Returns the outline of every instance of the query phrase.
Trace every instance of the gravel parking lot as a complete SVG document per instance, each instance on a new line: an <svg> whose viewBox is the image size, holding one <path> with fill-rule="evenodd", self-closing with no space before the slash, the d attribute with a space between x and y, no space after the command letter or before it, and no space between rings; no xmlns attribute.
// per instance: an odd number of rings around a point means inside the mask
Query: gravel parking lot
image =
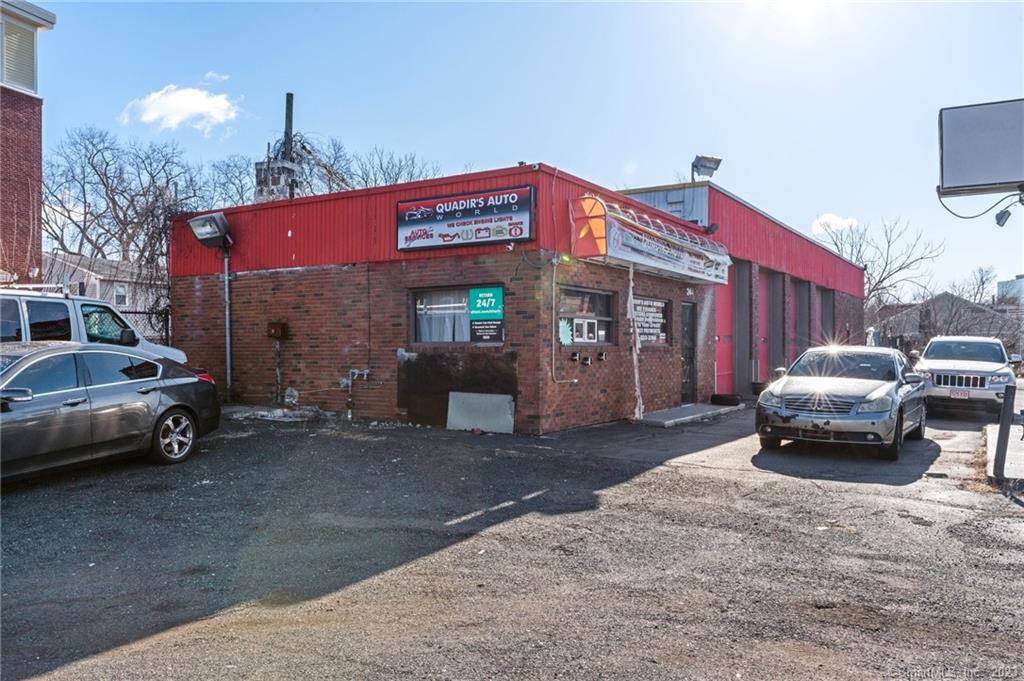
<svg viewBox="0 0 1024 681"><path fill-rule="evenodd" d="M663 430L618 424L545 438L479 435L423 429L231 422L207 441L198 457L180 467L156 468L139 461L120 461L4 485L2 505L2 677L71 679L394 678L478 679L524 678L867 679L945 673L954 678L1024 678L1020 654L1024 631L1024 510L981 484L976 459L980 424L961 420L931 421L926 441L909 443L896 464L873 459L858 450L791 445L759 452L750 411L691 427Z"/></svg>

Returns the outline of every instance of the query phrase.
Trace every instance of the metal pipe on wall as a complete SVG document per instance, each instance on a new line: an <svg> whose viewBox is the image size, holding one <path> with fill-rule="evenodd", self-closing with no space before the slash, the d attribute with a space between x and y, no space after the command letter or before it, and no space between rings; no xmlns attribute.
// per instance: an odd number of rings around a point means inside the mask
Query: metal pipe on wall
<svg viewBox="0 0 1024 681"><path fill-rule="evenodd" d="M225 318L225 335L226 379L227 399L231 400L232 374L231 333L231 321L230 308L231 304L230 291L230 256L229 251L226 247L224 250L224 296Z"/></svg>

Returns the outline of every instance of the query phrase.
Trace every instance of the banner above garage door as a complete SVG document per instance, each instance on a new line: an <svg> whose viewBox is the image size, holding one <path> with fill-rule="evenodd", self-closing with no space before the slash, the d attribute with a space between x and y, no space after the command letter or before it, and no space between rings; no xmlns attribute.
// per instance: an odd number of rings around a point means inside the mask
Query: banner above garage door
<svg viewBox="0 0 1024 681"><path fill-rule="evenodd" d="M572 253L575 257L601 260L608 264L633 265L639 270L699 283L727 283L730 260L726 248L720 243L694 233L604 201L600 197L586 196L569 201L573 227Z"/></svg>

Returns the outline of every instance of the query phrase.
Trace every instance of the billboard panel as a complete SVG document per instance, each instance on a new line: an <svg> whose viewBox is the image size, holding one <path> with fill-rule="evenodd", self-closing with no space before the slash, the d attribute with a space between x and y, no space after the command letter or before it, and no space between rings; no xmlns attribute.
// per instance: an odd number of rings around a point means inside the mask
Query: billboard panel
<svg viewBox="0 0 1024 681"><path fill-rule="evenodd" d="M518 187L398 202L397 207L397 247L399 251L450 246L466 246L531 240L533 238L532 223L533 192L531 186Z"/></svg>
<svg viewBox="0 0 1024 681"><path fill-rule="evenodd" d="M1024 184L1024 99L940 109L939 118L941 179L938 190L939 196L951 196L1009 192L1020 191L1019 187Z"/></svg>

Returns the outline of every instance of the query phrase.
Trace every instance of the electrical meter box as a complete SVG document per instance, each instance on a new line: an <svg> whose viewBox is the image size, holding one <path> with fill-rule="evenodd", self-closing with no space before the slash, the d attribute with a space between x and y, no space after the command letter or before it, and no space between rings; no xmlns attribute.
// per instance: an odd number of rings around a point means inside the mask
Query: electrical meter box
<svg viewBox="0 0 1024 681"><path fill-rule="evenodd" d="M288 326L286 322L269 322L267 325L267 335L268 337L280 340L284 340L288 338Z"/></svg>

